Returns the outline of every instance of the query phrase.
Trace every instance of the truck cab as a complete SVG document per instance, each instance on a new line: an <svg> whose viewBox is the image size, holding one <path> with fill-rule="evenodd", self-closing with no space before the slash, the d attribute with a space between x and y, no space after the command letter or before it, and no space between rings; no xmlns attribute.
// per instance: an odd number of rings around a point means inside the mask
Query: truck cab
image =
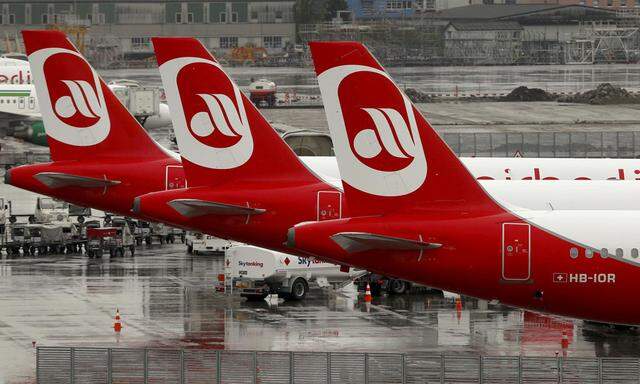
<svg viewBox="0 0 640 384"><path fill-rule="evenodd" d="M47 197L37 197L36 207L34 215L29 217L29 223L45 223L69 221L69 203L51 198Z"/></svg>

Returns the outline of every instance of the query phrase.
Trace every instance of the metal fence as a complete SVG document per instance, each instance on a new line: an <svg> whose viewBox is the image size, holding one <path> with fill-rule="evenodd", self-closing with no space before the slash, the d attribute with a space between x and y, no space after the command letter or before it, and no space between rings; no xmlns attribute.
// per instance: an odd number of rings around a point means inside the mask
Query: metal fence
<svg viewBox="0 0 640 384"><path fill-rule="evenodd" d="M439 355L424 353L395 354L391 353L293 352L269 352L214 350L127 349L52 347L38 347L37 352L37 384L124 383L234 383L365 383L369 384L424 383L637 383L640 379L640 358L578 358Z"/></svg>
<svg viewBox="0 0 640 384"><path fill-rule="evenodd" d="M460 156L493 157L513 157L517 155L534 158L540 157L549 158L555 157L562 158L640 158L640 132L628 131L612 132L543 132L521 133L443 133L442 137L452 149L456 153Z"/></svg>

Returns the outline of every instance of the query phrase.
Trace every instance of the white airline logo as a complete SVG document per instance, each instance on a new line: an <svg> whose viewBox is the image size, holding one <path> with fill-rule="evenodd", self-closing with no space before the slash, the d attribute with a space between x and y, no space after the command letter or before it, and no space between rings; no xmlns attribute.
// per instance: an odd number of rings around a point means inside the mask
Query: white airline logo
<svg viewBox="0 0 640 384"><path fill-rule="evenodd" d="M41 106L41 111L47 134L55 140L74 146L90 146L98 144L108 137L110 129L110 120L99 77L82 56L74 51L61 48L44 48L29 55L34 81ZM57 80L54 74L45 74L45 65L48 60L65 60L65 56L70 58L68 65L85 65L90 74L90 78L82 79L65 79ZM63 87L65 96L59 96L56 101L51 100L50 88L60 91L59 87ZM77 117L94 120L96 121L87 126L73 123Z"/></svg>
<svg viewBox="0 0 640 384"><path fill-rule="evenodd" d="M236 132L242 129L242 122L232 100L227 96L223 94L199 94L208 107L208 111L204 111L194 114L190 121L191 130L197 135L201 137L206 137L212 134L216 128L225 136L230 137L236 137L240 135ZM228 124L225 118L225 115L230 123Z"/></svg>
<svg viewBox="0 0 640 384"><path fill-rule="evenodd" d="M382 152L382 146L391 155L398 158L404 158L415 157L415 144L412 139L408 128L403 117L397 110L390 108L363 108L364 111L368 113L375 125L375 129L365 129L360 131L354 138L354 147L359 156L366 158L372 158L378 155ZM398 140L397 142L394 136L395 131Z"/></svg>
<svg viewBox="0 0 640 384"><path fill-rule="evenodd" d="M87 118L98 118L101 116L96 112L101 110L99 101L97 100L97 96L88 82L83 80L64 80L62 81L70 92L72 96L63 96L58 99L55 104L55 112L60 116L64 118L69 118L78 113Z"/></svg>
<svg viewBox="0 0 640 384"><path fill-rule="evenodd" d="M253 151L253 141L240 90L227 78L233 92L233 96L217 93L200 93L192 95L183 95L187 98L192 96L194 100L183 100L177 83L178 77L182 69L190 65L199 63L211 66L213 71L223 71L219 64L213 61L201 58L191 57L181 57L166 62L160 66L160 71L166 91L166 95L172 114L172 120L176 137L182 156L186 159L201 166L213 169L231 169L240 166L248 161ZM232 146L221 147L215 147L198 140L208 137L216 131L226 137L239 138ZM199 111L190 116L186 116L184 103L194 103L195 97L203 99L207 107L207 111Z"/></svg>
<svg viewBox="0 0 640 384"><path fill-rule="evenodd" d="M371 67L358 65L345 65L328 69L317 77L322 95L330 130L334 139L334 147L339 164L342 179L350 185L364 192L381 196L403 196L416 190L425 182L427 171L427 164L418 129L416 120L410 100L398 90L408 121L407 123L401 113L393 108L362 108L371 118L376 128L361 129L354 137L353 147L357 155L352 152L348 131L342 110L350 106L340 104L339 91L341 84L349 75L360 72L370 72L381 76L381 80L393 82L385 72ZM385 171L375 169L365 163L359 158L372 159L382 152L383 148L392 156L403 159L411 159L403 169Z"/></svg>

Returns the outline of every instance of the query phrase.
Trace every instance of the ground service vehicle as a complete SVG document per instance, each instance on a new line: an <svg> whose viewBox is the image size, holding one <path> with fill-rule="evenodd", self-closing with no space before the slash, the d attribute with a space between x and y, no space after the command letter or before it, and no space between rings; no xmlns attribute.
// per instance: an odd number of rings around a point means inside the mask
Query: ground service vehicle
<svg viewBox="0 0 640 384"><path fill-rule="evenodd" d="M88 257L101 257L104 251L109 251L110 257L123 257L127 249L133 257L135 253L134 239L128 225L118 227L87 228L87 239L86 252Z"/></svg>
<svg viewBox="0 0 640 384"><path fill-rule="evenodd" d="M241 296L253 300L263 299L270 294L276 294L284 299L301 300L308 294L310 283L322 287L342 287L367 272L353 270L346 272L340 271L340 266L315 259L305 258L257 247L245 245L237 245L228 249L225 253L225 279L235 288L239 289Z"/></svg>
<svg viewBox="0 0 640 384"><path fill-rule="evenodd" d="M199 233L195 233L190 242L190 244L188 247L188 252L196 255L210 253L218 254L222 254L226 252L226 250L233 246L234 242L225 239L221 239L214 236Z"/></svg>

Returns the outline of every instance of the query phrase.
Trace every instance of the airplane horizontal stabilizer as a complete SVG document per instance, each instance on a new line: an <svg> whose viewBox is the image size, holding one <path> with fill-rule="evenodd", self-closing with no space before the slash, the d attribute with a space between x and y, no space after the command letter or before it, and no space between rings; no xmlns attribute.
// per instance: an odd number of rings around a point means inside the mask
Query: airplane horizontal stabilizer
<svg viewBox="0 0 640 384"><path fill-rule="evenodd" d="M361 232L342 232L331 236L332 240L338 244L341 248L350 253L373 250L405 250L409 251L414 250L419 251L439 248L443 244L423 242L419 240L407 239L371 233Z"/></svg>
<svg viewBox="0 0 640 384"><path fill-rule="evenodd" d="M265 212L265 209L261 209L223 203L207 201L195 199L177 199L169 202L168 204L174 209L182 215L186 217L195 217L212 214L213 215L250 215L261 214Z"/></svg>
<svg viewBox="0 0 640 384"><path fill-rule="evenodd" d="M55 172L42 172L35 175L35 178L50 188L74 187L95 188L104 188L120 184L121 182L116 180L112 180L89 177Z"/></svg>

